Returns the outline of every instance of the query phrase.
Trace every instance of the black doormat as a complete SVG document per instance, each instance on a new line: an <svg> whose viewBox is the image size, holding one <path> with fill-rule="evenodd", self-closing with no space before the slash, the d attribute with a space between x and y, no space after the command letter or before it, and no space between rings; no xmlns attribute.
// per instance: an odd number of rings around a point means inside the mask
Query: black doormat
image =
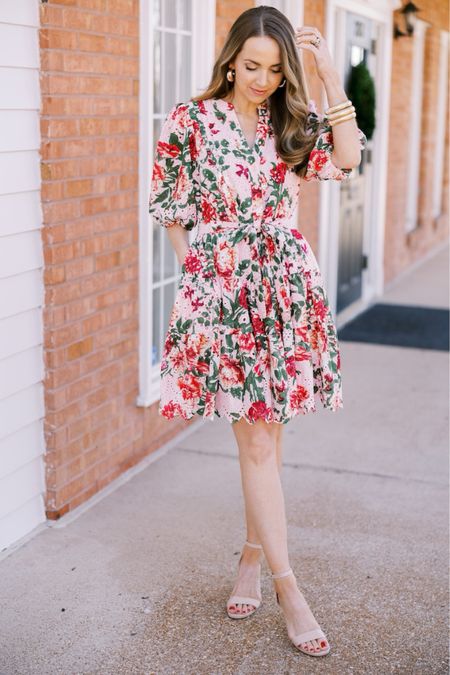
<svg viewBox="0 0 450 675"><path fill-rule="evenodd" d="M340 329L337 334L339 340L382 344L425 349L447 351L449 350L449 311L445 309L430 308L415 306L388 304L375 304Z"/></svg>

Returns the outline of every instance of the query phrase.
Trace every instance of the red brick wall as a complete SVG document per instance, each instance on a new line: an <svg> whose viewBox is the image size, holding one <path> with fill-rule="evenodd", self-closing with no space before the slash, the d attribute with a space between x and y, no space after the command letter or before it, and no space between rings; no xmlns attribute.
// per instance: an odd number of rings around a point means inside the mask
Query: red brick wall
<svg viewBox="0 0 450 675"><path fill-rule="evenodd" d="M216 0L216 56L218 55L224 43L226 37L233 23L241 13L250 8L254 7L254 0Z"/></svg>
<svg viewBox="0 0 450 675"><path fill-rule="evenodd" d="M390 125L385 240L385 283L389 282L405 269L448 238L448 165L445 170L443 204L447 212L434 222L431 214L434 179L434 160L436 149L436 109L438 93L439 61L439 30L448 30L449 13L447 3L437 3L430 0L423 0L419 17L431 24L426 31L425 50L420 169L418 204L418 227L410 234L405 233L405 215L407 169L409 158L408 136L409 118L409 102L411 97L412 39L404 37L393 41ZM446 157L448 163L448 121L447 117L447 150ZM399 13L393 14L400 25Z"/></svg>
<svg viewBox="0 0 450 675"><path fill-rule="evenodd" d="M139 38L138 0L63 0L42 4L40 40L42 75L41 157L45 280L44 332L45 366L47 517L56 518L85 500L189 423L171 423L157 415L156 406L145 410L134 404L138 393L138 142Z"/></svg>

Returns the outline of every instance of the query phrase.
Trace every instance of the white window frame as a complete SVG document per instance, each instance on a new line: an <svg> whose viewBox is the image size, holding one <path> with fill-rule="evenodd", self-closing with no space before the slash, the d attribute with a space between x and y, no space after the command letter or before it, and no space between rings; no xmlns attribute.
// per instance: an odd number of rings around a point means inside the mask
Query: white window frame
<svg viewBox="0 0 450 675"><path fill-rule="evenodd" d="M153 268L153 226L148 207L153 159L153 33L153 0L140 0L140 90L139 113L139 295L139 391L136 401L137 406L148 407L160 399L160 362L152 365L151 353L153 328L152 324ZM196 95L207 86L212 70L215 54L215 28L216 0L192 0L193 7L192 20L193 47L192 58L192 96Z"/></svg>

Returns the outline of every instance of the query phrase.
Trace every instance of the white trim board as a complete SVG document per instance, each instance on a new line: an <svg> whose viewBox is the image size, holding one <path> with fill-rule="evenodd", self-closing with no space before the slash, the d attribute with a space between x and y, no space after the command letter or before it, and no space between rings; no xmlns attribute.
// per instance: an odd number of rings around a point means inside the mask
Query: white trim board
<svg viewBox="0 0 450 675"><path fill-rule="evenodd" d="M438 95L436 121L436 140L435 161L434 165L435 173L433 184L432 205L432 217L435 219L441 215L442 211L443 182L445 154L445 137L447 118L448 81L449 69L449 39L450 33L447 31L440 31L440 45L438 79Z"/></svg>

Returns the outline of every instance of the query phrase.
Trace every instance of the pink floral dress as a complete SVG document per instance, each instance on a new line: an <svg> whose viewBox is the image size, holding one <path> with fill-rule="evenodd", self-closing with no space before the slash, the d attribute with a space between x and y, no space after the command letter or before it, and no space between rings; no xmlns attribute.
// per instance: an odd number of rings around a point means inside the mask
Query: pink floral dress
<svg viewBox="0 0 450 675"><path fill-rule="evenodd" d="M154 159L149 206L155 222L165 227L178 223L188 230L197 228L196 237L190 246L181 269L181 275L165 338L161 363L161 394L158 413L168 419L180 416L187 420L196 414L213 421L215 414L234 422L243 417L252 425L258 419L283 424L296 415L315 411L317 401L332 412L343 406L339 347L336 330L318 263L308 242L296 228L292 217L299 195L301 179L277 156L268 100L258 107L258 122L254 145L250 147L242 130L233 103L212 98L198 102L178 103L169 111L162 128ZM305 180L345 180L353 169L339 169L331 161L333 146L332 131L325 116L318 115L314 101L310 101L307 123L310 133L319 128L320 134L309 158ZM361 150L368 140L358 128Z"/></svg>

